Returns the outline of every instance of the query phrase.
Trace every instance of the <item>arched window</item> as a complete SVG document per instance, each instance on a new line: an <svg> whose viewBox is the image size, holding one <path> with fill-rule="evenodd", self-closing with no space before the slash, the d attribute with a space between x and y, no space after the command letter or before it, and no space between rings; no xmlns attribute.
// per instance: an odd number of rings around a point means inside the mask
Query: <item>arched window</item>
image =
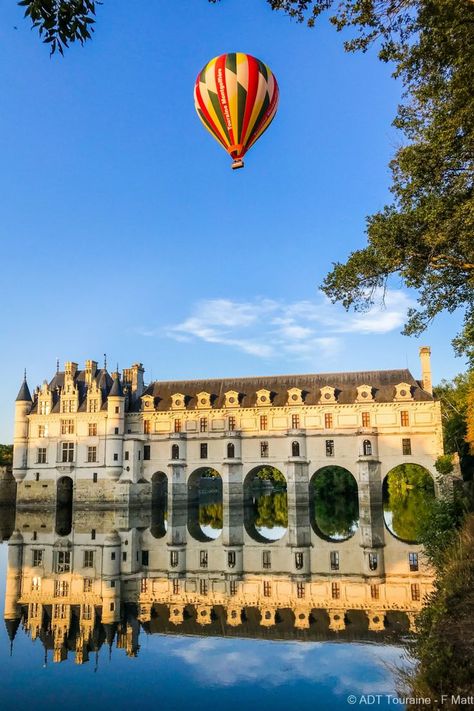
<svg viewBox="0 0 474 711"><path fill-rule="evenodd" d="M303 553L299 552L295 553L295 568L300 571L303 567Z"/></svg>
<svg viewBox="0 0 474 711"><path fill-rule="evenodd" d="M378 565L378 557L376 553L369 553L369 568L371 571L375 571L377 569Z"/></svg>
<svg viewBox="0 0 474 711"><path fill-rule="evenodd" d="M177 444L173 444L171 450L171 457L174 461L175 460L179 459L179 447Z"/></svg>
<svg viewBox="0 0 474 711"><path fill-rule="evenodd" d="M228 443L227 446L227 458L235 458L235 447L233 443Z"/></svg>
<svg viewBox="0 0 474 711"><path fill-rule="evenodd" d="M363 452L364 456L371 456L372 454L372 445L370 441L368 440L364 440L363 445Z"/></svg>
<svg viewBox="0 0 474 711"><path fill-rule="evenodd" d="M292 444L292 456L295 457L301 456L300 455L300 447L299 442L295 441L293 441Z"/></svg>

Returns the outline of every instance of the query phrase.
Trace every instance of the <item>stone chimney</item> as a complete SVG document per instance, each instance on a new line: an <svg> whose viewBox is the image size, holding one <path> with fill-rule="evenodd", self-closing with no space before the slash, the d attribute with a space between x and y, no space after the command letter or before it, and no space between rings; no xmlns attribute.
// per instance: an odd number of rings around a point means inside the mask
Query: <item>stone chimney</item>
<svg viewBox="0 0 474 711"><path fill-rule="evenodd" d="M434 393L433 392L432 382L431 365L431 348L428 346L422 346L419 350L420 359L421 363L422 385L423 389L430 394Z"/></svg>
<svg viewBox="0 0 474 711"><path fill-rule="evenodd" d="M78 369L78 364L74 362L68 361L66 362L65 363L65 377L70 378L74 379Z"/></svg>
<svg viewBox="0 0 474 711"><path fill-rule="evenodd" d="M91 385L92 380L95 376L97 370L98 362L88 359L85 363L85 380L87 385Z"/></svg>
<svg viewBox="0 0 474 711"><path fill-rule="evenodd" d="M135 401L141 396L144 390L144 369L142 363L135 363L129 368L124 369L123 374L123 383L129 386L132 398Z"/></svg>

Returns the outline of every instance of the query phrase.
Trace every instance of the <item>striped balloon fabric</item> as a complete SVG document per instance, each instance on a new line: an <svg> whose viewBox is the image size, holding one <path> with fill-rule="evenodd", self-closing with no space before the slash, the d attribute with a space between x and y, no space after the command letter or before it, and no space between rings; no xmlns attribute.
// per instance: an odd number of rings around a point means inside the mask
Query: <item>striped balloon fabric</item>
<svg viewBox="0 0 474 711"><path fill-rule="evenodd" d="M243 167L243 156L265 131L273 120L278 106L279 92L276 79L269 68L264 63L250 55L242 53L228 53L212 59L203 69L197 78L195 86L195 106L198 114L204 125L234 159L233 168Z"/></svg>

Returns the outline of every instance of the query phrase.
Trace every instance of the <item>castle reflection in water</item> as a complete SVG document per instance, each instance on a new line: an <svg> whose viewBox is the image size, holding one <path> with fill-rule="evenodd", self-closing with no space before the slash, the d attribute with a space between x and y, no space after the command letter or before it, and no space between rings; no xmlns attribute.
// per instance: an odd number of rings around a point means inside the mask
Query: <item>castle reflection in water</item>
<svg viewBox="0 0 474 711"><path fill-rule="evenodd" d="M40 638L46 656L59 663L72 654L79 665L104 647L123 649L128 656L137 656L143 634L184 634L308 640L347 639L393 640L410 628L433 582L419 545L405 543L392 535L384 524L382 504L362 507L350 538L338 540L322 535L312 522L310 508L288 510L284 527L279 514L269 515L259 529L256 519L264 508L276 512L275 494L260 490L249 504L238 498L224 506L214 502L212 493L170 507L165 490L146 508L87 509L61 505L48 509L0 507L0 533L9 544L4 617L12 646L20 627L34 640Z"/></svg>

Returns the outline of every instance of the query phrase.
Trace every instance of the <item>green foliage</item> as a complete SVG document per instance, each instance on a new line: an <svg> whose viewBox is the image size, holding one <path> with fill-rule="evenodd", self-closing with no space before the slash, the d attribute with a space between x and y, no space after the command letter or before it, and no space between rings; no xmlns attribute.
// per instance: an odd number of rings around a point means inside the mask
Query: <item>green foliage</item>
<svg viewBox="0 0 474 711"><path fill-rule="evenodd" d="M283 485L286 487L286 480L283 474L277 469L273 467L269 466L262 466L258 471L255 476L262 481L269 481L274 484Z"/></svg>
<svg viewBox="0 0 474 711"><path fill-rule="evenodd" d="M223 526L223 504L222 503L216 503L200 504L199 509L199 524L202 526L209 526L214 529L218 530L222 530Z"/></svg>
<svg viewBox="0 0 474 711"><path fill-rule="evenodd" d="M440 694L468 696L472 693L472 680L474 676L474 658L472 654L474 643L474 617L472 613L474 606L474 514L469 514L464 519L454 500L434 505L434 516L431 520L431 536L437 528L435 551L431 548L430 559L435 568L435 579L434 590L417 619L417 632L408 645L408 652L417 663L414 671L402 674L405 691L408 695L432 698L432 708L457 708L450 703L440 705ZM461 523L463 527L459 530L448 527Z"/></svg>
<svg viewBox="0 0 474 711"><path fill-rule="evenodd" d="M457 375L452 381L443 380L434 390L435 397L439 399L441 403L444 439L444 447L447 454L458 453L462 473L465 480L472 480L474 476L474 457L470 450L468 438L469 400L474 392L474 371L472 370L464 374Z"/></svg>
<svg viewBox="0 0 474 711"><path fill-rule="evenodd" d="M465 494L455 492L442 498L432 499L419 512L416 534L417 540L423 545L425 554L433 567L437 570L443 567L447 551L455 539L458 531L462 525L466 514L472 507L472 503Z"/></svg>
<svg viewBox="0 0 474 711"><path fill-rule="evenodd" d="M0 444L0 466L11 466L13 461L13 445Z"/></svg>
<svg viewBox="0 0 474 711"><path fill-rule="evenodd" d="M353 476L346 470L337 466L329 466L322 469L312 481L314 504L314 518L317 528L326 536L334 538L346 538L351 536L359 518L358 497L358 491L357 484Z"/></svg>
<svg viewBox="0 0 474 711"><path fill-rule="evenodd" d="M451 454L446 454L438 457L434 465L436 470L442 475L446 475L451 474L454 470L453 458Z"/></svg>
<svg viewBox="0 0 474 711"><path fill-rule="evenodd" d="M98 0L19 0L18 5L25 8L25 17L30 17L33 27L38 29L40 37L42 37L44 43L49 44L51 55L57 51L62 55L70 43L77 41L81 44L91 38L91 34L94 30L95 17L96 6L102 3Z"/></svg>
<svg viewBox="0 0 474 711"><path fill-rule="evenodd" d="M254 524L257 529L262 528L266 528L271 529L275 527L280 527L287 528L288 524L288 506L286 492L272 492L271 494L258 497L256 503L255 519Z"/></svg>
<svg viewBox="0 0 474 711"><path fill-rule="evenodd" d="M384 511L392 513L391 529L394 534L407 541L418 541L420 517L425 518L430 510L430 503L434 498L434 485L430 474L421 466L414 464L404 464L396 467L389 472L384 490Z"/></svg>

